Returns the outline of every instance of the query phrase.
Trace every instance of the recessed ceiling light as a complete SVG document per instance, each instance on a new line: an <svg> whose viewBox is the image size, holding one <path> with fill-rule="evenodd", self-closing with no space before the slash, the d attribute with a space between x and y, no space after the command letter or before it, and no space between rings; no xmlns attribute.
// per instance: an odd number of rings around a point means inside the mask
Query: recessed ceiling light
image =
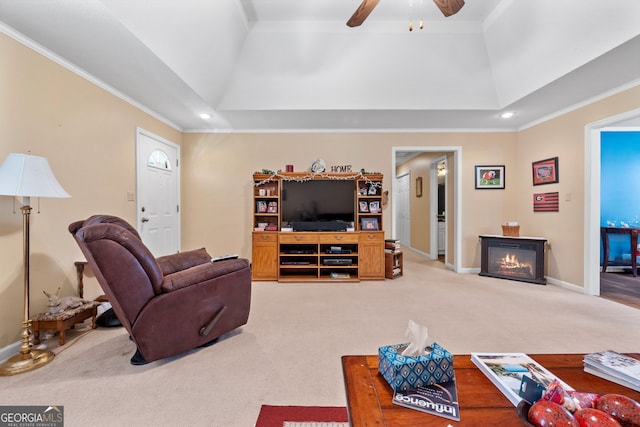
<svg viewBox="0 0 640 427"><path fill-rule="evenodd" d="M509 111L507 112L501 113L499 116L504 119L508 119L513 117L514 115L515 117L515 112Z"/></svg>
<svg viewBox="0 0 640 427"><path fill-rule="evenodd" d="M207 120L211 118L211 115L207 113L202 113L199 115L201 119Z"/></svg>

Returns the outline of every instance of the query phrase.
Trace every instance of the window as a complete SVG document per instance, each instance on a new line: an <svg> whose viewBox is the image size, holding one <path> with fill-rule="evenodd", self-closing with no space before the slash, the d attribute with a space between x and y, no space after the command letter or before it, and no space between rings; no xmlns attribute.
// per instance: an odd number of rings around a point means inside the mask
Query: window
<svg viewBox="0 0 640 427"><path fill-rule="evenodd" d="M166 170L171 170L171 164L167 155L165 152L159 149L155 149L149 156L146 164L150 167Z"/></svg>

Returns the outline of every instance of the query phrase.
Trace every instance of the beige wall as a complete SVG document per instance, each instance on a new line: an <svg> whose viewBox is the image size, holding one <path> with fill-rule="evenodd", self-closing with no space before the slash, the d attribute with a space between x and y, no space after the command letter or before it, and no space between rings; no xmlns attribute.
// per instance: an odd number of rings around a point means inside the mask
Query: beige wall
<svg viewBox="0 0 640 427"><path fill-rule="evenodd" d="M517 189L510 204L514 219L521 223L521 234L525 235L546 237L549 241L547 261L547 275L562 281L579 286L583 286L584 217L585 211L585 126L590 123L640 108L640 85L634 88L568 113L526 130L519 132L517 156L512 175ZM532 186L531 162L559 156L559 184ZM533 193L559 192L560 206L558 213L534 213L532 205ZM597 224L600 218L595 218Z"/></svg>
<svg viewBox="0 0 640 427"><path fill-rule="evenodd" d="M392 190L392 147L437 147L441 146L462 147L462 180L461 187L463 203L460 213L463 219L461 266L466 267L479 266L478 234L500 232L500 224L509 219L506 209L512 189L474 191L473 164L509 164L514 162L517 138L514 132L500 133L285 133L277 134L240 133L234 134L185 134L182 148L183 170L182 182L183 206L183 247L188 248L202 244L203 237L210 252L223 253L235 252L250 258L251 248L252 206L251 173L264 169L284 169L286 164L293 164L297 171L306 170L317 157L322 158L328 166L349 164L354 169L381 172L385 175L384 190ZM383 209L383 224L386 236L391 237L391 204ZM423 187L424 200L428 193ZM394 199L394 195L390 194L390 204Z"/></svg>
<svg viewBox="0 0 640 427"><path fill-rule="evenodd" d="M75 293L75 261L81 258L80 251L66 230L69 223L96 213L109 213L135 221L135 203L127 201L126 193L135 191L135 131L140 127L182 146L182 245L184 249L206 246L212 254L238 253L250 258L251 202L251 174L262 169L284 169L285 164L294 164L297 170L304 170L319 156L329 165L352 165L353 169L381 172L385 175L384 190L391 190L392 147L435 146L461 147L461 268L479 268L478 233L500 233L500 225L507 220L519 220L524 234L547 236L552 241L548 275L582 287L583 161L584 127L587 123L640 107L640 88L631 89L522 132L488 133L382 133L182 134L4 35L0 36L0 161L11 152L26 152L47 157L59 181L71 195L72 199L44 199L40 201L41 213L32 214L31 254L32 312L42 311L47 303L41 291L63 286L63 296ZM22 316L22 218L19 210L14 215L12 198L0 195L0 348L18 341ZM531 213L531 161L560 156L560 183L547 189L572 194L571 202L561 202L560 214L540 215ZM506 168L506 190L474 190L473 166L484 164L504 164ZM383 227L389 235L391 228L390 203L384 210ZM101 292L90 278L88 298Z"/></svg>
<svg viewBox="0 0 640 427"><path fill-rule="evenodd" d="M76 290L74 261L83 259L79 249L66 229L69 223L96 213L111 213L135 222L135 203L127 201L126 192L135 192L135 138L137 125L180 145L182 137L181 133L13 40L0 33L0 148L0 163L12 152L27 153L46 157L59 182L73 198L67 199L40 199L40 214L37 199L32 200L33 210L31 217L31 313L44 311L47 301L41 290L55 291L61 285L61 295L74 295ZM17 199L15 215L12 197L0 196L0 348L18 340L23 310L22 213ZM91 277L87 282L87 297L94 297L102 293Z"/></svg>

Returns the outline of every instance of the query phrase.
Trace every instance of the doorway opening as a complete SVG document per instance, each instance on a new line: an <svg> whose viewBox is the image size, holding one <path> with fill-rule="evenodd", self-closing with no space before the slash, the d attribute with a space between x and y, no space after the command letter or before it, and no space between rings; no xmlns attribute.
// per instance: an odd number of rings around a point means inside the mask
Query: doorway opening
<svg viewBox="0 0 640 427"><path fill-rule="evenodd" d="M446 178L451 188L444 192L445 198L443 213L446 217L444 232L444 262L446 267L460 273L461 247L461 217L460 213L462 208L461 191L461 165L462 149L458 146L402 146L392 148L392 169L393 173L391 197L393 239L399 236L401 219L406 213L401 210L407 208L399 201L400 179L408 174L412 188L409 198L413 201L420 197L429 198L429 211L421 218L413 215L410 221L414 224L425 225L415 221L426 221L426 230L428 230L428 241L424 246L426 250L416 249L418 239L427 237L427 233L422 237L418 227L411 227L411 235L409 249L433 260L438 260L438 217L439 213L438 198L438 171L443 172L442 164L446 169ZM415 192L416 187L423 181L422 177L410 170L407 171L408 165L402 166L407 162L425 153L429 154L425 174L429 181L429 185L424 187L423 192Z"/></svg>
<svg viewBox="0 0 640 427"><path fill-rule="evenodd" d="M430 204L431 208L430 221L430 225L431 247L436 249L437 260L446 264L447 242L447 196L448 192L447 177L447 156L442 156L433 160L430 169L431 181L430 192Z"/></svg>
<svg viewBox="0 0 640 427"><path fill-rule="evenodd" d="M621 128L629 128L640 129L640 109L630 111L592 123L585 126L585 195L584 252L583 259L584 293L591 295L600 295L600 257L601 239L600 228L601 220L600 215L601 169L600 165L601 159L601 132L611 130L621 130Z"/></svg>

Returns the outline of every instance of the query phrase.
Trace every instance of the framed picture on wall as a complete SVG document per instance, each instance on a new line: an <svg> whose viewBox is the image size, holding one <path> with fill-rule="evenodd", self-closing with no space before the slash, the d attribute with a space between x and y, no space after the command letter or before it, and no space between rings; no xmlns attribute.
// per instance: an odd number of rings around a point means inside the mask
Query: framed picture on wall
<svg viewBox="0 0 640 427"><path fill-rule="evenodd" d="M505 165L485 165L481 166L475 165L475 189L505 189Z"/></svg>
<svg viewBox="0 0 640 427"><path fill-rule="evenodd" d="M551 158L531 163L532 165L533 185L539 185L555 183L559 183L558 164L558 157Z"/></svg>

